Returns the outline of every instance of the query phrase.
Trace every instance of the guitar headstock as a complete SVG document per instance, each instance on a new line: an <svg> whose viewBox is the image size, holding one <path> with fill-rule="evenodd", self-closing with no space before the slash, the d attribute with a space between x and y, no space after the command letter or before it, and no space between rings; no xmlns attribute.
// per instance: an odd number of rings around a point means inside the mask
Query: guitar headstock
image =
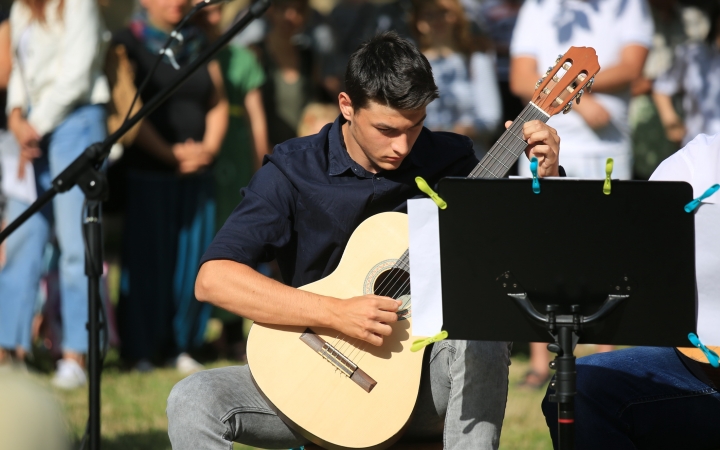
<svg viewBox="0 0 720 450"><path fill-rule="evenodd" d="M594 77L600 69L596 52L592 47L572 47L563 55L559 56L554 67L549 68L543 77L538 81L531 102L551 116L563 111L565 113L569 112L572 107L573 100L579 103L584 91L590 92L594 81Z"/></svg>

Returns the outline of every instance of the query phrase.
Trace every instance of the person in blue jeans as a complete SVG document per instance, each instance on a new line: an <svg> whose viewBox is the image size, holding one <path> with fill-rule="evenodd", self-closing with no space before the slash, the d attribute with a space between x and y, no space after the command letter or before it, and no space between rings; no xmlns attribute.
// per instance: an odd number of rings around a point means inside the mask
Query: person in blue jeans
<svg viewBox="0 0 720 450"><path fill-rule="evenodd" d="M31 174L27 172L28 164L32 164L38 196L50 187L50 182L92 143L100 141L106 136L106 115L104 105L110 98L107 81L102 71L105 46L102 38L105 28L100 18L97 3L93 0L65 0L59 3L47 1L34 2L19 0L13 4L10 16L13 65L8 88L8 124L20 147L18 181ZM30 327L42 269L43 251L53 229L61 251L59 260L61 307L63 325L62 356L52 383L61 388L73 388L85 384L84 355L87 351L87 333L86 329L88 300L87 281L84 272L84 253L81 219L84 196L78 187L55 197L52 206L33 216L7 239L7 261L0 274L0 358L5 360L10 353L20 358L32 348ZM6 221L11 222L29 206L28 202L10 198Z"/></svg>
<svg viewBox="0 0 720 450"><path fill-rule="evenodd" d="M346 91L337 96L341 115L315 135L291 139L277 146L242 192L244 197L201 258L195 289L196 298L261 323L333 328L350 337L378 346L393 332L390 324L398 321L399 301L370 293L344 300L331 296L313 294L297 288L326 277L337 268L351 234L364 219L382 212L406 210L407 199L421 195L414 178L422 175L431 186L446 175L466 176L479 165L470 138L453 133L433 132L423 127L427 105L439 96L429 62L412 43L389 31L373 38L352 54L346 74ZM416 408L403 439L442 440L447 450L497 450L505 410L509 356L508 342L445 340L426 350ZM308 440L286 425L265 400L251 378L252 359L248 365L201 371L176 384L167 400L168 432L173 449L230 449L233 441L262 448L290 448L308 444ZM524 123L522 134L529 144L526 151L543 161L540 176L559 176L558 162L559 140L553 129L538 120ZM286 286L257 272L258 263L276 259ZM291 372L302 372L304 367L292 367Z"/></svg>
<svg viewBox="0 0 720 450"><path fill-rule="evenodd" d="M636 347L577 359L577 395L575 399L575 426L576 448L584 450L685 449L720 449L720 369L689 359L674 348ZM695 212L696 264L698 303L698 336L708 345L720 344L716 318L720 295L720 230L720 192L704 200ZM695 199L711 186L720 182L720 133L713 136L700 134L685 147L665 160L652 175L650 180L685 181L692 185ZM546 395L542 406L555 448L557 448L557 404L549 402Z"/></svg>

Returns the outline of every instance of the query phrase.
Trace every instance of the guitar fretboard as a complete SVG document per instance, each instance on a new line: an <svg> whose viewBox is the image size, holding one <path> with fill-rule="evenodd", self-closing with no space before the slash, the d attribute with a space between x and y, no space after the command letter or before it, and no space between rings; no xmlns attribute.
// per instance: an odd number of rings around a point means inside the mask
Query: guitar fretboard
<svg viewBox="0 0 720 450"><path fill-rule="evenodd" d="M522 138L523 134L522 130L524 123L534 120L539 120L546 124L550 117L547 113L530 102L526 106L506 131L502 135L468 176L468 178L501 178L506 176L511 167L527 147L527 142ZM406 250L393 267L409 272L409 250Z"/></svg>

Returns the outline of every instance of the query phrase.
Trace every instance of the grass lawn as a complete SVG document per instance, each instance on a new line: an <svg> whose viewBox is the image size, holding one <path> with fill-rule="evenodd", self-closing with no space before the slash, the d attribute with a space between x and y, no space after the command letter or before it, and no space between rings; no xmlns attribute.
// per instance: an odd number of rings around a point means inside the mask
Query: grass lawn
<svg viewBox="0 0 720 450"><path fill-rule="evenodd" d="M173 369L158 369L148 374L122 371L112 365L103 371L102 386L102 449L107 450L156 450L170 449L167 433L167 420L164 412L166 399L173 385L183 377ZM544 392L516 388L515 384L528 368L527 358L515 357L510 370L510 389L500 448L516 450L548 450L552 448L540 407ZM51 388L49 374L32 375L39 383L49 389L62 405L71 434L77 441L81 438L85 428L87 417L87 389L68 392ZM247 450L252 448L236 444L234 450ZM229 363L217 362L211 367L220 367Z"/></svg>

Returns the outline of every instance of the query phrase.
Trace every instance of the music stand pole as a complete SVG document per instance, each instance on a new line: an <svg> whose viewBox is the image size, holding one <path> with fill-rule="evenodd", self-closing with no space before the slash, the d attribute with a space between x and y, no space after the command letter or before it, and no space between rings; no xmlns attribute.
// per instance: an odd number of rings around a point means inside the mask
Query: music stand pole
<svg viewBox="0 0 720 450"><path fill-rule="evenodd" d="M87 361L89 380L89 416L87 434L90 450L99 450L101 441L100 414L100 376L102 365L99 334L103 324L99 319L99 313L102 307L100 292L100 278L103 272L102 243L102 232L100 212L100 202L106 199L108 191L107 178L100 168L115 143L136 124L153 111L169 97L197 70L207 62L238 33L252 21L261 16L270 7L270 0L257 0L248 9L247 14L243 17L188 65L182 69L173 83L159 92L117 130L102 142L93 144L89 147L52 181L51 188L39 196L37 200L16 219L0 232L0 244L4 241L11 233L58 194L69 190L77 184L86 195L87 207L84 221L82 225L85 243L85 271L88 278L88 350Z"/></svg>

